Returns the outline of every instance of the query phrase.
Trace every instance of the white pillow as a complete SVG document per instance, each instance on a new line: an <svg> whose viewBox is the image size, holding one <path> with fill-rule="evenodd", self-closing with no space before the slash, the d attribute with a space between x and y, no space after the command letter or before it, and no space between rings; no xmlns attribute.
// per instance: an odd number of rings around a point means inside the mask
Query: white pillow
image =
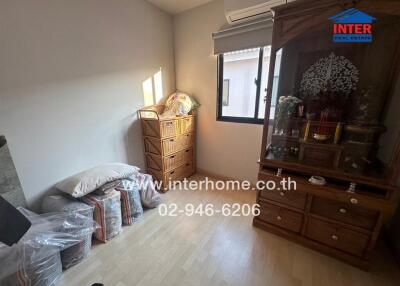
<svg viewBox="0 0 400 286"><path fill-rule="evenodd" d="M76 198L81 197L95 190L106 183L120 179L123 179L133 175L137 174L140 169L134 166L129 165L121 163L110 163L98 166L69 177L58 183L55 187L60 190Z"/></svg>

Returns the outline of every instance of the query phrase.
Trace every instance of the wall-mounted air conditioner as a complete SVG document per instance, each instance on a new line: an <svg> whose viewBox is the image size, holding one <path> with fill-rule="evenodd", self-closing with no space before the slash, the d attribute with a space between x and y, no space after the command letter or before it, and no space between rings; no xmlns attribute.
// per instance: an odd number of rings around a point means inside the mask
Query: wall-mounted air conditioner
<svg viewBox="0 0 400 286"><path fill-rule="evenodd" d="M225 10L225 14L229 24L234 24L241 23L249 21L260 18L266 18L272 16L271 12L271 8L275 6L281 5L292 1L282 0L224 0Z"/></svg>

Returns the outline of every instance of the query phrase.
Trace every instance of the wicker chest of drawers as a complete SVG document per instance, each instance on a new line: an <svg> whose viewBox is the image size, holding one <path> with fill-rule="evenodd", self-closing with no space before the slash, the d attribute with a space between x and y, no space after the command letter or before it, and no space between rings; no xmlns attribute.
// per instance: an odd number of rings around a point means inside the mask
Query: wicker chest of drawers
<svg viewBox="0 0 400 286"><path fill-rule="evenodd" d="M166 192L174 181L179 181L194 174L195 172L195 143L196 125L195 121L196 117L194 114L171 118L164 118L160 115L164 109L164 105L155 105L143 108L139 110L139 114L141 121L143 134L146 168L147 173L151 174L153 178L162 183L162 190Z"/></svg>

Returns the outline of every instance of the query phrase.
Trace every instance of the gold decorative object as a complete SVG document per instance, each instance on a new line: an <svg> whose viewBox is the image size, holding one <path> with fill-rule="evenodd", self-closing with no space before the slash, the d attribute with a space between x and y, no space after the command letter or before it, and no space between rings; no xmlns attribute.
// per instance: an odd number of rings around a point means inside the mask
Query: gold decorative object
<svg viewBox="0 0 400 286"><path fill-rule="evenodd" d="M307 141L309 135L310 129L310 121L307 121L307 122L304 135L304 141Z"/></svg>
<svg viewBox="0 0 400 286"><path fill-rule="evenodd" d="M342 130L342 126L340 122L338 122L336 127L334 140L334 144L338 144L338 143L340 139Z"/></svg>

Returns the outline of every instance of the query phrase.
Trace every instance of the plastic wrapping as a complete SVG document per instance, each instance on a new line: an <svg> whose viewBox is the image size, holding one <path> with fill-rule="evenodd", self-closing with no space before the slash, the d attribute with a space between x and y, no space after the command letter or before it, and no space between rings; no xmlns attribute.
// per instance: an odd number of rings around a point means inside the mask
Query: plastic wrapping
<svg viewBox="0 0 400 286"><path fill-rule="evenodd" d="M141 203L141 199L138 185L132 183L132 181L126 180L121 180L121 182L114 188L121 193L121 204L122 220L124 225L130 225L138 221L143 215L143 208Z"/></svg>
<svg viewBox="0 0 400 286"><path fill-rule="evenodd" d="M157 192L151 175L139 173L138 175L129 177L128 179L134 182L139 188L142 206L148 208L155 208L163 202L161 195Z"/></svg>
<svg viewBox="0 0 400 286"><path fill-rule="evenodd" d="M1 280L0 281L0 286L53 286L57 284L62 275L62 266L59 252L48 257L41 259L34 264L23 266L23 263L16 272ZM2 248L0 246L0 254Z"/></svg>
<svg viewBox="0 0 400 286"><path fill-rule="evenodd" d="M127 179L121 179L106 184L102 186L93 193L98 194L104 194L104 193L114 189L120 193L121 197L121 207L122 221L123 225L131 225L139 220L143 215L143 207L142 207L140 194L139 185L132 181Z"/></svg>
<svg viewBox="0 0 400 286"><path fill-rule="evenodd" d="M89 217L87 218L92 218L93 216L94 207L90 205L81 202L69 196L63 195L51 195L53 196L48 196L43 199L42 204L42 212L46 213L61 212L77 212L84 216Z"/></svg>
<svg viewBox="0 0 400 286"><path fill-rule="evenodd" d="M79 201L71 197L67 197L63 195L52 195L44 198L42 202L42 212L46 213L53 212L76 212L88 218L93 219L94 207ZM60 252L63 269L67 269L81 262L81 261L89 256L91 248L91 243L92 233L88 234L84 234L81 238L80 242Z"/></svg>
<svg viewBox="0 0 400 286"><path fill-rule="evenodd" d="M62 275L62 267L59 252L79 243L80 239L83 235L91 235L98 225L93 220L78 213L51 213L42 215L38 215L20 207L19 211L25 215L31 222L32 226L19 242L11 247L0 244L0 285L12 286L17 285L44 286L51 286L55 285Z"/></svg>
<svg viewBox="0 0 400 286"><path fill-rule="evenodd" d="M120 201L120 192L112 189L102 194L90 194L85 196L80 199L87 204L94 206L94 219L101 227L95 231L95 236L98 240L102 242L106 242L117 235L122 232L121 202Z"/></svg>

